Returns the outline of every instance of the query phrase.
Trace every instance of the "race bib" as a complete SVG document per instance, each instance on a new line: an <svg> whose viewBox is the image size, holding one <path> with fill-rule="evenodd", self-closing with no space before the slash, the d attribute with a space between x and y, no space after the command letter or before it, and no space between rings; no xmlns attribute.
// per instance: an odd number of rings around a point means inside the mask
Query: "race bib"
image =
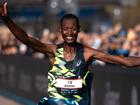
<svg viewBox="0 0 140 105"><path fill-rule="evenodd" d="M78 89L82 88L82 79L80 78L75 79L65 78L57 78L56 81L56 86L57 88L66 89Z"/></svg>

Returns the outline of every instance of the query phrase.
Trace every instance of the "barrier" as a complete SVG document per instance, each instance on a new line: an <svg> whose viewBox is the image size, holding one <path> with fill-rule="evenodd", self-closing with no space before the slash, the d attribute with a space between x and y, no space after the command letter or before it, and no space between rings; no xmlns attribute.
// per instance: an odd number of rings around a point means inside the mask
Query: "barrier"
<svg viewBox="0 0 140 105"><path fill-rule="evenodd" d="M94 91L95 100L94 98L95 105L139 105L140 103L140 96L139 98L140 92L140 68L126 68L121 66L108 64L107 65L103 67L99 66L97 66L96 65L95 70L93 66L92 69L95 75L94 78L94 87L95 93Z"/></svg>
<svg viewBox="0 0 140 105"><path fill-rule="evenodd" d="M42 97L47 95L47 72L51 67L48 59L38 60L28 56L14 55L12 56L0 56L0 89L1 91L5 91L12 94L20 97L23 99L27 99L35 103L37 103L41 98ZM92 65L91 70L94 74L93 87L91 92L91 96L92 100L91 101L91 105L139 105L140 103L140 96L139 98L140 92L140 68L126 68L116 65L107 64L106 66L93 66Z"/></svg>

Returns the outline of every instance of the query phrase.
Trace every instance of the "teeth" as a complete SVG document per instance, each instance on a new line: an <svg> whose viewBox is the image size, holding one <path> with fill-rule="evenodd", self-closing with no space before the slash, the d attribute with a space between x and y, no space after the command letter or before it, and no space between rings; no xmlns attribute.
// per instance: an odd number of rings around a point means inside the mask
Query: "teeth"
<svg viewBox="0 0 140 105"><path fill-rule="evenodd" d="M67 39L72 39L74 37L67 37Z"/></svg>

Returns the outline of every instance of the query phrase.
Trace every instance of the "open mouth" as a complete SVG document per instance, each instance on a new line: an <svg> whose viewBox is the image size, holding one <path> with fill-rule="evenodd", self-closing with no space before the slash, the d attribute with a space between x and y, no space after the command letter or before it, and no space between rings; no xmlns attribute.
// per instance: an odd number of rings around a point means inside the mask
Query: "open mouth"
<svg viewBox="0 0 140 105"><path fill-rule="evenodd" d="M69 40L71 40L75 37L65 37Z"/></svg>

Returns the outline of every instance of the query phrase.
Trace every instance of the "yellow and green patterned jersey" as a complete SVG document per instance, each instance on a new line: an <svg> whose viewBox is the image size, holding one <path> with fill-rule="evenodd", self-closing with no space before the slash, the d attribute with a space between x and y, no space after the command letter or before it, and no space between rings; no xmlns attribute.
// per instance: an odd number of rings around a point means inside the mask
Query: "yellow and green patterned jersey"
<svg viewBox="0 0 140 105"><path fill-rule="evenodd" d="M51 104L40 104L43 105L60 105L61 102L61 105L89 105L90 101L90 85L88 85L92 83L89 83L89 74L90 74L87 68L88 67L86 63L83 55L84 49L83 45L77 43L76 48L76 55L73 61L71 61L67 62L64 58L64 44L62 44L58 45L57 50L55 56L55 60L54 64L52 68L48 73L48 97L49 101L47 101ZM53 104L51 103L56 102ZM90 81L92 81L91 79ZM58 103L60 104L57 104Z"/></svg>

